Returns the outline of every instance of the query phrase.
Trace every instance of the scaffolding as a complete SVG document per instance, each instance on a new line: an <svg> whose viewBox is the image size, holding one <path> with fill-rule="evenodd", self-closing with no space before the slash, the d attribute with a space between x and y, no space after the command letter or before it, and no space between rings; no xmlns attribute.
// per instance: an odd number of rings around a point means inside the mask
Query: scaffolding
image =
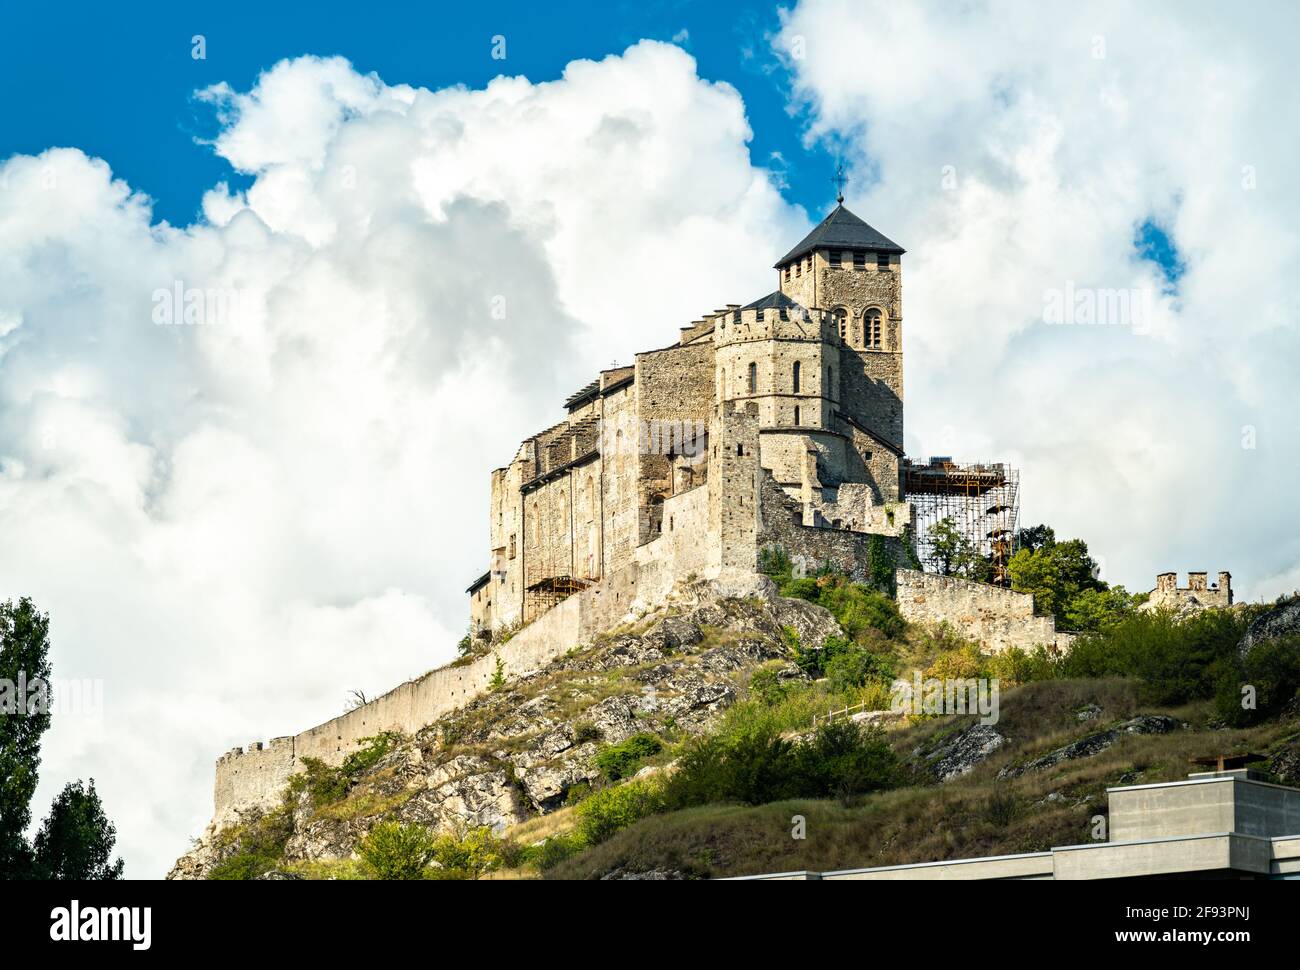
<svg viewBox="0 0 1300 970"><path fill-rule="evenodd" d="M525 591L525 620L530 621L546 612L573 594L582 590L591 585L590 581L564 575L545 578L527 587Z"/></svg>
<svg viewBox="0 0 1300 970"><path fill-rule="evenodd" d="M1008 563L1015 549L1019 518L1019 471L1004 463L988 462L958 465L949 457L936 457L921 465L908 462L904 467L905 496L915 510L917 553L924 569L930 572L942 572L944 563L936 551L930 529L945 519L950 519L955 529L991 567L991 581L997 585L1010 586Z"/></svg>

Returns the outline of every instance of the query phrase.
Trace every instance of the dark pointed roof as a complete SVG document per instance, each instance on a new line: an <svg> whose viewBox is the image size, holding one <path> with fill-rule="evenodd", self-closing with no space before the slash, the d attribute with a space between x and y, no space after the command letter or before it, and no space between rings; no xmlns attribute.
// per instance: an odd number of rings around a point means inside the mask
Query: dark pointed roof
<svg viewBox="0 0 1300 970"><path fill-rule="evenodd" d="M739 309L742 310L761 310L771 309L802 310L803 306L780 291L774 292Z"/></svg>
<svg viewBox="0 0 1300 970"><path fill-rule="evenodd" d="M840 204L806 237L775 265L779 268L817 249L853 249L902 254L905 250L873 228Z"/></svg>

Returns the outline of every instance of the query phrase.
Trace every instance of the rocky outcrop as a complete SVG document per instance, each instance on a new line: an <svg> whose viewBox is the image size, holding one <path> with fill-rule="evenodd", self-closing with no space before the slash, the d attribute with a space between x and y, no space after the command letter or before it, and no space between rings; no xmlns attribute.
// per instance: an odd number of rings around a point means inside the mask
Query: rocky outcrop
<svg viewBox="0 0 1300 970"><path fill-rule="evenodd" d="M1296 596L1259 617L1251 623L1238 648L1239 655L1244 658L1259 643L1285 637L1300 637L1300 596Z"/></svg>
<svg viewBox="0 0 1300 970"><path fill-rule="evenodd" d="M641 731L702 733L737 697L748 672L763 662L789 657L791 632L801 645L814 647L843 632L829 612L804 600L782 599L765 576L720 589L716 582L682 587L663 615L647 618L631 630L615 631L588 647L474 700L403 741L355 783L345 800L324 810L314 809L305 793L290 809L293 830L284 850L285 863L351 858L358 842L379 819L421 824L445 832L487 825L497 832L565 805L570 792L598 780L594 757L601 744L617 743ZM177 864L168 878L203 878L222 857L222 834L211 829ZM619 878L681 878L670 874L625 874ZM791 665L789 676L805 676Z"/></svg>
<svg viewBox="0 0 1300 970"><path fill-rule="evenodd" d="M1006 743L1006 738L990 725L976 724L957 733L923 756L932 774L940 781L947 781L968 774L975 766L984 761L995 751Z"/></svg>
<svg viewBox="0 0 1300 970"><path fill-rule="evenodd" d="M1110 747L1124 736L1136 734L1166 734L1178 729L1180 725L1174 718L1163 715L1139 715L1108 730L1096 733L1056 749L1041 757L1022 765L1003 768L998 774L999 779L1013 778L1030 771L1036 771L1055 766L1065 761L1093 756Z"/></svg>

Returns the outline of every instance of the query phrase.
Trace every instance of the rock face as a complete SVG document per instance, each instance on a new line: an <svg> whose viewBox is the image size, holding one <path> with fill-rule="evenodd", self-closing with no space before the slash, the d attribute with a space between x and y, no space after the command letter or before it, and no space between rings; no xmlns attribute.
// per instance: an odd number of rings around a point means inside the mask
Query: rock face
<svg viewBox="0 0 1300 970"><path fill-rule="evenodd" d="M1090 735L1073 743L1060 747L1041 757L1020 766L1010 766L999 771L998 778L1013 778L1030 771L1036 771L1054 766L1064 761L1093 756L1110 747L1119 739L1129 734L1160 734L1169 733L1179 728L1179 721L1164 715L1139 715L1108 730Z"/></svg>
<svg viewBox="0 0 1300 970"><path fill-rule="evenodd" d="M1300 636L1300 596L1297 596L1257 618L1249 627L1238 648L1240 656L1244 657L1259 643L1284 637Z"/></svg>
<svg viewBox="0 0 1300 970"><path fill-rule="evenodd" d="M704 582L682 590L672 609L629 630L612 632L597 643L479 698L401 742L361 778L342 804L316 812L304 797L291 810L293 829L284 852L286 862L352 858L357 843L379 819L418 823L446 832L485 825L496 831L564 806L570 791L599 778L593 759L600 745L619 742L638 732L667 729L698 734L735 700L752 667L789 656L789 629L808 647L844 633L828 611L806 601L779 598L769 579L755 576L739 598ZM203 878L223 856L221 834L210 830L174 867L168 878ZM790 676L804 676L792 666Z"/></svg>
<svg viewBox="0 0 1300 970"><path fill-rule="evenodd" d="M930 770L939 781L947 781L967 774L978 764L985 760L1006 742L1006 738L990 725L976 724L961 731L929 753L926 757Z"/></svg>

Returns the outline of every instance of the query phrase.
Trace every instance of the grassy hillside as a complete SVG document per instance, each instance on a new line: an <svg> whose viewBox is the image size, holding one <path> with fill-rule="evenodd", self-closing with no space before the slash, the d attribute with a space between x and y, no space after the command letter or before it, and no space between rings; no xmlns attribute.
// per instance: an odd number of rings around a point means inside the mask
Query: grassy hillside
<svg viewBox="0 0 1300 970"><path fill-rule="evenodd" d="M1065 658L1016 652L990 658L947 632L907 626L887 595L826 574L765 585L748 598L720 597L701 584L643 619L469 704L412 737L380 736L336 767L311 762L285 791L283 807L208 836L177 864L176 876L194 878L497 878L712 877L800 869L828 870L1033 851L1089 841L1109 786L1180 779L1192 758L1251 750L1266 756L1260 766L1285 783L1300 784L1300 641L1285 621L1244 654L1238 645L1262 606L1207 612L1189 618L1124 612L1087 637ZM893 680L923 678L997 680L1001 689L997 722L982 726L973 714L872 715L862 724L845 717L813 729L814 716L845 707L885 713ZM794 816L804 816L806 838L792 838Z"/></svg>

